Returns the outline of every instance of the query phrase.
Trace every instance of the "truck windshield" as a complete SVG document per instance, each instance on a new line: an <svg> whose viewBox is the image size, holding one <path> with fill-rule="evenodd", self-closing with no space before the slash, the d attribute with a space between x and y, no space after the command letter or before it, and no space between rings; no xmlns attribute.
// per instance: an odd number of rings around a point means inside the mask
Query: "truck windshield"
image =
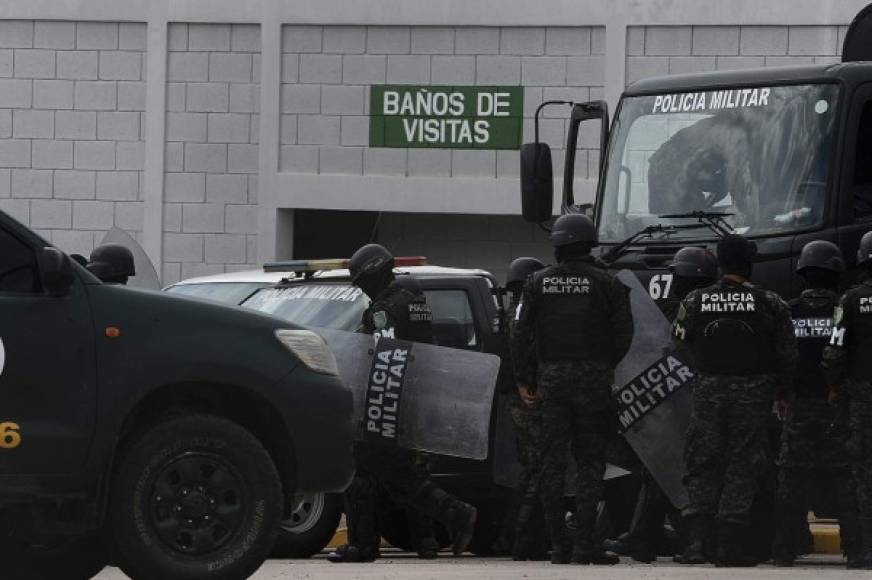
<svg viewBox="0 0 872 580"><path fill-rule="evenodd" d="M599 224L601 241L618 241L651 224L675 225L688 224L688 219L659 217L701 211L733 213L727 221L739 234L760 235L812 227L822 222L838 91L836 85L797 85L690 92L625 98L613 128L606 177L601 190ZM705 229L684 229L662 234L681 239L707 237L712 233Z"/></svg>
<svg viewBox="0 0 872 580"><path fill-rule="evenodd" d="M244 302L242 306L273 315L299 325L353 331L360 325L363 313L369 303L369 299L360 289L348 284L302 284L285 287L265 288L258 291Z"/></svg>

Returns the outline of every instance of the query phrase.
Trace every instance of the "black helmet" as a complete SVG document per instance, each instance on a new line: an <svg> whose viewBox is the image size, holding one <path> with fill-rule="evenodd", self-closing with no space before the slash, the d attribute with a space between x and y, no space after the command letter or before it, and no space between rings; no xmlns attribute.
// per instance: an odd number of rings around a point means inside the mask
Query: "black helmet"
<svg viewBox="0 0 872 580"><path fill-rule="evenodd" d="M558 247L581 242L589 243L592 247L598 245L598 239L596 229L591 219L583 214L575 213L562 215L554 222L550 238L552 245Z"/></svg>
<svg viewBox="0 0 872 580"><path fill-rule="evenodd" d="M352 282L356 282L361 276L370 276L379 273L386 269L393 269L394 265L394 257L387 249L378 244L367 244L357 250L352 256L349 262L349 268Z"/></svg>
<svg viewBox="0 0 872 580"><path fill-rule="evenodd" d="M801 274L806 268L817 268L830 271L837 273L843 273L845 270L845 264L841 250L837 245L831 242L823 240L817 240L808 243L804 246L798 259L796 271Z"/></svg>
<svg viewBox="0 0 872 580"><path fill-rule="evenodd" d="M519 257L512 261L510 265L506 280L506 288L518 283L523 284L529 275L545 267L541 261L535 258L529 257Z"/></svg>
<svg viewBox="0 0 872 580"><path fill-rule="evenodd" d="M709 250L702 248L689 246L680 249L675 255L672 263L668 268L678 276L686 278L702 278L714 280L717 278L718 263L715 257Z"/></svg>
<svg viewBox="0 0 872 580"><path fill-rule="evenodd" d="M872 230L862 236L859 246L857 256L857 262L859 266L872 260Z"/></svg>
<svg viewBox="0 0 872 580"><path fill-rule="evenodd" d="M752 260L757 254L757 247L755 243L738 234L728 234L719 241L717 247L717 257L720 268L724 274L736 274L749 276L752 268Z"/></svg>
<svg viewBox="0 0 872 580"><path fill-rule="evenodd" d="M109 283L126 283L128 278L136 275L133 253L127 248L118 244L105 244L94 249L91 254L87 269L102 281Z"/></svg>

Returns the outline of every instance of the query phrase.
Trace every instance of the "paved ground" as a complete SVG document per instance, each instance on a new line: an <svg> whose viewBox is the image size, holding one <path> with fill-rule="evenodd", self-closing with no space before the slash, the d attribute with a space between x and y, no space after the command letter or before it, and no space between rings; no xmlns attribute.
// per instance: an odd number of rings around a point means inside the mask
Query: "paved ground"
<svg viewBox="0 0 872 580"><path fill-rule="evenodd" d="M404 554L396 554L372 564L339 566L330 564L321 557L295 561L269 561L252 579L259 580L305 579L310 580L494 580L555 580L583 578L593 580L661 580L731 579L836 580L870 578L870 571L846 571L835 556L818 556L802 561L801 565L792 569L776 569L768 565L752 569L717 569L708 566L700 567L678 566L663 558L657 565L645 565L626 563L613 567L552 566L548 563L517 563L504 559L464 557L460 558L443 557L434 562L423 562ZM98 575L97 580L120 580L128 578L115 568Z"/></svg>

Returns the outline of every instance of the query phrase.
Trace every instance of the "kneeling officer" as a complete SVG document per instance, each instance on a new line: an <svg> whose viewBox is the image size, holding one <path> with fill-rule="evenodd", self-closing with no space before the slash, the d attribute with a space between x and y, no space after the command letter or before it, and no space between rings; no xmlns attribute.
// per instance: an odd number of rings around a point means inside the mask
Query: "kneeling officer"
<svg viewBox="0 0 872 580"><path fill-rule="evenodd" d="M327 556L332 563L371 562L379 556L379 537L375 515L377 491L384 490L402 507L413 509L443 524L451 535L455 555L464 552L472 539L476 517L476 509L452 496L427 479L425 470L421 468L416 452L386 444L358 441L354 451L356 474L345 494L350 543L342 546ZM360 331L373 336L432 343L432 332L424 295L411 284L396 281L393 271L394 258L383 246L370 244L361 248L352 256L349 267L353 283L362 289L373 301L363 315Z"/></svg>

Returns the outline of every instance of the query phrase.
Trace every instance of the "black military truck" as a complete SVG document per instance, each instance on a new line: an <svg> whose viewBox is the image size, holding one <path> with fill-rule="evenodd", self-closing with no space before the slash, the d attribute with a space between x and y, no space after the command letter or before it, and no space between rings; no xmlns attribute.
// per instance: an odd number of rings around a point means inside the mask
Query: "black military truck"
<svg viewBox="0 0 872 580"><path fill-rule="evenodd" d="M790 299L801 291L794 266L804 244L819 238L837 243L852 262L861 236L872 227L872 61L872 19L872 5L860 13L846 35L841 64L707 73L656 78L635 82L623 93L612 124L604 102L574 103L551 101L540 106L570 106L571 110L563 179L562 212L585 211L595 219L602 245L601 256L617 270L627 268L636 273L655 300L667 297L672 279L666 268L676 251L685 245L712 246L721 234L737 232L755 240L759 250L754 275L755 282ZM552 216L552 179L550 150L545 143L530 143L522 148L522 202L525 219L542 223ZM573 178L579 131L591 120L600 127L602 154L596 201L592 206L579 206L574 201Z"/></svg>
<svg viewBox="0 0 872 580"><path fill-rule="evenodd" d="M78 263L0 211L0 558L3 578L80 580L90 577L111 561L135 578L236 580L248 577L270 553L294 493L342 491L352 477L352 395L338 377L334 358L320 337L278 318L192 299L102 283Z"/></svg>

